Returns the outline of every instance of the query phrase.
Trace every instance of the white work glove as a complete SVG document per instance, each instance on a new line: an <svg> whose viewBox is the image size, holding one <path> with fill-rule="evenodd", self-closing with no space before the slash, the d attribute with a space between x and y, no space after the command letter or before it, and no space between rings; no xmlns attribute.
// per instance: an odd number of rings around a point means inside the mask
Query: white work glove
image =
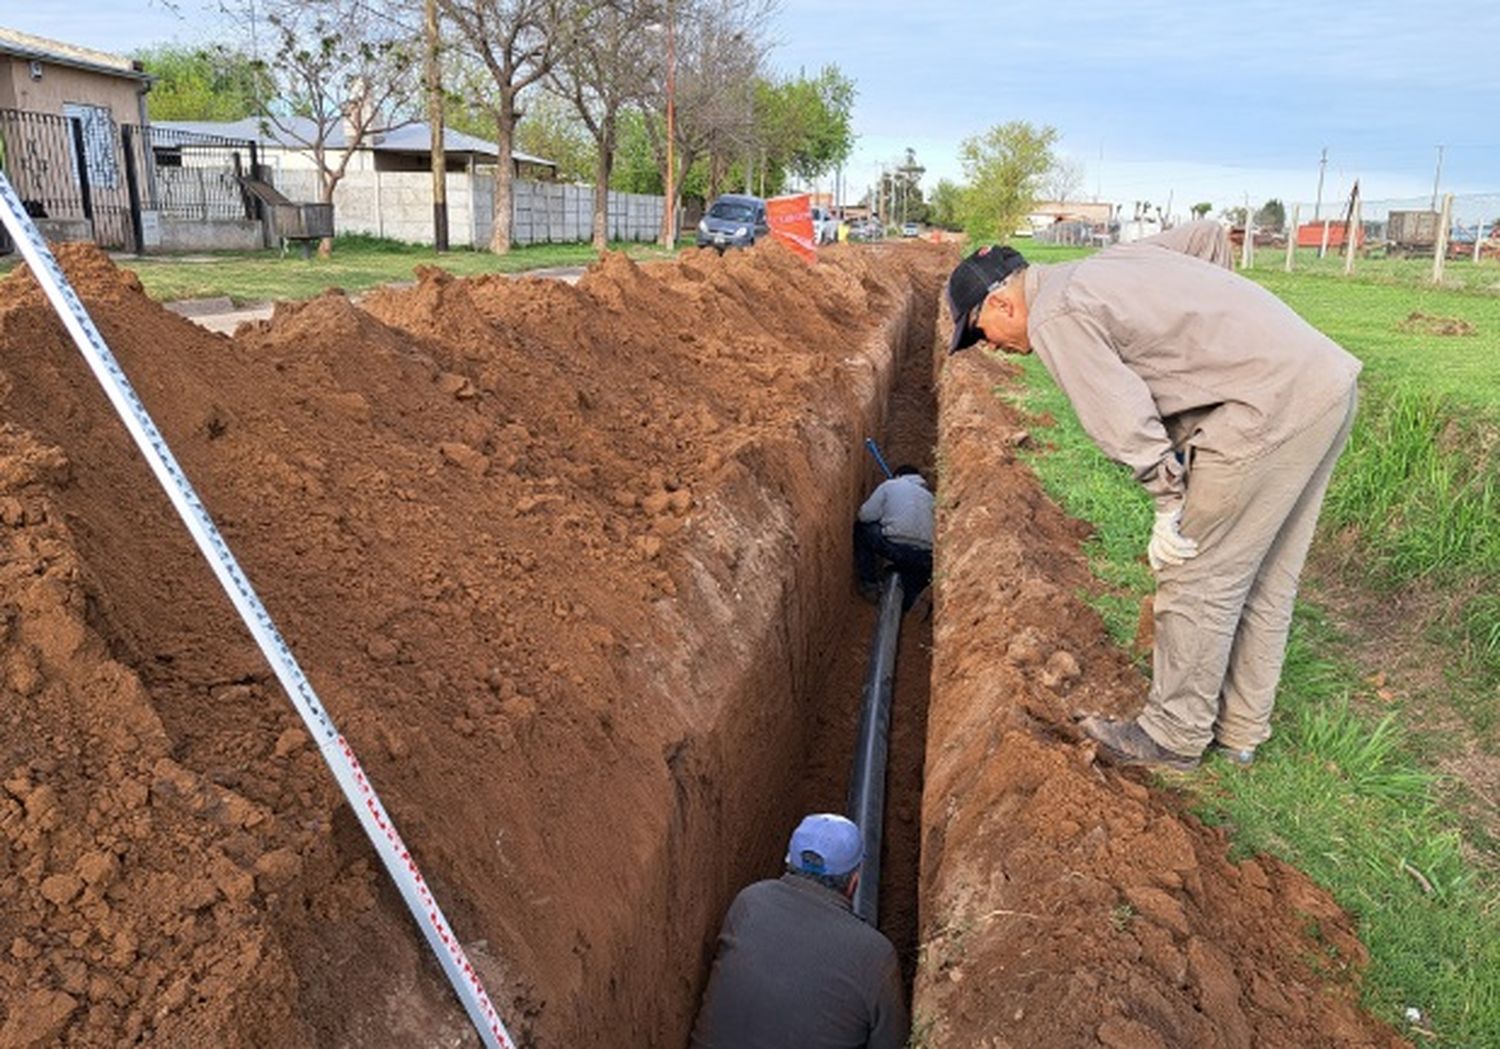
<svg viewBox="0 0 1500 1049"><path fill-rule="evenodd" d="M1164 566L1180 564L1198 555L1198 547L1196 541L1181 534L1180 527L1182 508L1179 506L1170 510L1156 512L1155 521L1147 550L1148 561L1154 571L1160 571Z"/></svg>

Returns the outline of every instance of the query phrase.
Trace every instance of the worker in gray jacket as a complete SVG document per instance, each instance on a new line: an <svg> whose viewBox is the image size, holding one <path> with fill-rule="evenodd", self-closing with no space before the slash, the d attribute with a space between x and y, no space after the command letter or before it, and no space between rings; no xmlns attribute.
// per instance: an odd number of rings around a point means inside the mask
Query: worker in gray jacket
<svg viewBox="0 0 1500 1049"><path fill-rule="evenodd" d="M1106 757L1123 762L1179 769L1193 768L1211 743L1245 764L1271 732L1270 722L1297 586L1329 478L1354 420L1359 362L1263 288L1231 272L1226 234L1213 223L1196 223L1133 244L1116 246L1075 262L1033 267L1009 247L982 248L958 265L947 286L954 352L982 339L1012 353L1036 352L1074 407L1085 430L1109 457L1128 466L1155 501L1155 522L1146 553L1157 578L1153 680L1144 711L1132 721L1086 718L1081 724Z"/></svg>
<svg viewBox="0 0 1500 1049"><path fill-rule="evenodd" d="M872 599L878 592L879 572L882 559L892 565L902 578L904 610L909 610L931 580L933 560L934 499L918 469L910 464L896 468L892 478L879 485L859 509L854 530L854 552L856 572L861 591Z"/></svg>
<svg viewBox="0 0 1500 1049"><path fill-rule="evenodd" d="M791 836L783 877L751 884L737 895L724 920L715 961L690 1043L691 1049L902 1049L910 1028L895 949L885 936L852 913L851 902L864 853L859 827L841 815L813 814L803 819Z"/></svg>

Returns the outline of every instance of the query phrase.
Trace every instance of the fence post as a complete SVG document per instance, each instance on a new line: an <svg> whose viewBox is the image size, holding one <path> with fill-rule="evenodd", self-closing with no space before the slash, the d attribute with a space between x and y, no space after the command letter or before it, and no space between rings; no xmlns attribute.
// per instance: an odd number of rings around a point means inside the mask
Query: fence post
<svg viewBox="0 0 1500 1049"><path fill-rule="evenodd" d="M1477 265L1480 260L1483 228L1482 220L1476 220L1474 245L1472 257L1472 262Z"/></svg>
<svg viewBox="0 0 1500 1049"><path fill-rule="evenodd" d="M136 166L136 128L128 124L120 124L124 157L125 174L129 204L131 228L134 244L134 250L137 255L143 254L145 250L140 191Z"/></svg>
<svg viewBox="0 0 1500 1049"><path fill-rule="evenodd" d="M1441 283L1449 237L1453 199L1453 194L1449 193L1444 195L1443 204L1440 214L1439 227L1437 231L1432 276L1432 283Z"/></svg>
<svg viewBox="0 0 1500 1049"><path fill-rule="evenodd" d="M1324 219L1321 235L1321 241L1318 254L1319 259L1326 257L1330 236L1330 225L1329 220Z"/></svg>
<svg viewBox="0 0 1500 1049"><path fill-rule="evenodd" d="M94 216L89 175L85 149L82 121L75 117L69 117L79 182L81 203L85 218L92 224ZM97 232L91 229L91 237L95 236Z"/></svg>
<svg viewBox="0 0 1500 1049"><path fill-rule="evenodd" d="M1360 236L1362 224L1362 200L1357 194L1352 202L1351 221L1348 227L1344 274L1348 276L1353 273L1356 250Z"/></svg>
<svg viewBox="0 0 1500 1049"><path fill-rule="evenodd" d="M1297 246L1300 214L1300 204L1294 204L1288 238L1284 264L1284 272L1289 273L1293 272L1295 251Z"/></svg>

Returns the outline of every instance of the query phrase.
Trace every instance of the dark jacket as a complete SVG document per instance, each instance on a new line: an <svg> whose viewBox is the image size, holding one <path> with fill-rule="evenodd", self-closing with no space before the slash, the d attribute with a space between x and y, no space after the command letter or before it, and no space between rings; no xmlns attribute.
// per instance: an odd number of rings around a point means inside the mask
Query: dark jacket
<svg viewBox="0 0 1500 1049"><path fill-rule="evenodd" d="M718 941L718 952L691 1042L691 1049L901 1049L907 1041L909 1022L895 949L886 937L854 915L846 898L804 877L787 874L776 880L758 881L740 892L728 911Z"/></svg>

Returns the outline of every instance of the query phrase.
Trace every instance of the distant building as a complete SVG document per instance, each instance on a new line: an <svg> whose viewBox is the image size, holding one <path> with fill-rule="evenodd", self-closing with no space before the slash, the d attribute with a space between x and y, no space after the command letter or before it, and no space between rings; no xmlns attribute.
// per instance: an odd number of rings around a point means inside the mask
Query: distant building
<svg viewBox="0 0 1500 1049"><path fill-rule="evenodd" d="M1039 230L1051 225L1064 222L1082 222L1097 226L1108 226L1114 216L1115 206L1106 202L1044 201L1035 204L1028 215L1028 223L1032 230Z"/></svg>
<svg viewBox="0 0 1500 1049"><path fill-rule="evenodd" d="M284 172L317 171L318 165L307 143L316 139L315 123L307 118L289 118L290 132L273 122L255 117L229 122L181 121L158 121L157 127L257 142L261 164L273 168L273 178ZM416 122L376 135L369 135L350 159L346 172L414 172L431 170L431 138L428 124ZM472 172L479 167L493 167L499 158L497 144L451 129L444 129L445 170L453 173ZM556 178L557 162L514 150L512 155L516 177L550 181ZM345 128L341 124L331 129L325 143L335 165L346 146Z"/></svg>

